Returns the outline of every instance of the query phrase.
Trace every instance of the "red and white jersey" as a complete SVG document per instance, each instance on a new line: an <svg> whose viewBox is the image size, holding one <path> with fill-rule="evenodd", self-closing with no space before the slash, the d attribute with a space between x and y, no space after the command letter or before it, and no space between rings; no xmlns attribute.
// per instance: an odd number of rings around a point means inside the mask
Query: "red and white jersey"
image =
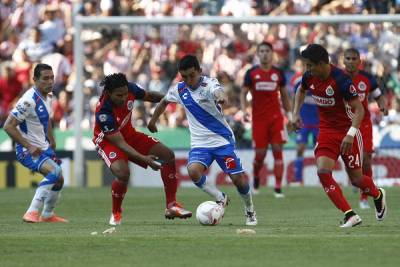
<svg viewBox="0 0 400 267"><path fill-rule="evenodd" d="M351 127L353 114L346 104L358 95L350 77L344 71L332 65L329 77L325 80L322 80L314 76L309 72L305 72L302 78L302 87L305 89L310 91L314 100L318 107L318 111L320 120L320 133L345 132Z"/></svg>
<svg viewBox="0 0 400 267"><path fill-rule="evenodd" d="M265 118L277 113L282 114L280 100L280 87L285 86L286 84L286 80L283 72L279 69L275 67L272 67L268 70L264 70L258 65L248 70L246 73L243 86L249 87L252 95L252 114L253 120L264 120Z"/></svg>
<svg viewBox="0 0 400 267"><path fill-rule="evenodd" d="M363 125L366 123L370 123L370 113L368 107L368 96L370 92L371 94L374 90L379 89L376 79L370 74L364 71L361 70L352 76L352 80L361 101L363 105L365 110L365 114L362 122L361 125Z"/></svg>
<svg viewBox="0 0 400 267"><path fill-rule="evenodd" d="M128 97L124 105L120 107L113 106L109 97L104 94L101 96L96 108L95 117L94 136L93 141L96 145L100 145L103 140L105 135L113 134L119 131L123 135L128 135L129 131L133 128L131 120L131 116L134 105L134 101L137 99L141 99L145 96L145 91L141 87L134 83L128 83Z"/></svg>

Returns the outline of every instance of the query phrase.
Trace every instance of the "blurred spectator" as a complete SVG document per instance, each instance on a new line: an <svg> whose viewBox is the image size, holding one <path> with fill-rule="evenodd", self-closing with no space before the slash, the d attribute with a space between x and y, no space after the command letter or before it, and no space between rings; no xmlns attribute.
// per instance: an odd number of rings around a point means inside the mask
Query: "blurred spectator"
<svg viewBox="0 0 400 267"><path fill-rule="evenodd" d="M41 58L47 54L49 54L53 51L54 47L49 43L45 41L42 40L41 35L39 28L35 27L36 28L32 28L30 34L29 39L22 40L18 47L13 56L13 61L14 59L17 63L21 61L21 51L24 50L28 56L30 61L34 62L38 62Z"/></svg>
<svg viewBox="0 0 400 267"><path fill-rule="evenodd" d="M18 98L22 91L22 84L18 80L13 67L10 62L6 62L1 65L0 80L0 126L2 126L9 113L15 102Z"/></svg>

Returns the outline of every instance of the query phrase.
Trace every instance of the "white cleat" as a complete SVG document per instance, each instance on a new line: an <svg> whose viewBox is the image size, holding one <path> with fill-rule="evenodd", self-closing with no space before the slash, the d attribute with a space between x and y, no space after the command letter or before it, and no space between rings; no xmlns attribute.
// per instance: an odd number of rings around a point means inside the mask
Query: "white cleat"
<svg viewBox="0 0 400 267"><path fill-rule="evenodd" d="M274 192L274 197L277 198L285 198L285 195L282 193L280 193Z"/></svg>
<svg viewBox="0 0 400 267"><path fill-rule="evenodd" d="M223 193L222 192L223 196L223 199L217 201L215 202L221 206L221 207L226 208L227 205L228 207L230 200L227 194Z"/></svg>
<svg viewBox="0 0 400 267"><path fill-rule="evenodd" d="M347 228L354 227L361 224L362 222L361 217L360 219L359 215L356 214L352 216L346 220L345 218L345 222L341 225L340 224L340 228Z"/></svg>
<svg viewBox="0 0 400 267"><path fill-rule="evenodd" d="M250 211L246 211L246 212L245 216L246 220L245 224L248 226L256 226L257 224L256 212L255 211L251 212Z"/></svg>
<svg viewBox="0 0 400 267"><path fill-rule="evenodd" d="M252 191L252 195L259 195L260 193L259 189L253 188Z"/></svg>
<svg viewBox="0 0 400 267"><path fill-rule="evenodd" d="M369 206L368 200L360 200L359 205L360 209L364 210L369 209L370 209L370 204Z"/></svg>
<svg viewBox="0 0 400 267"><path fill-rule="evenodd" d="M380 197L378 199L374 200L376 217L377 221L382 221L384 218L387 212L386 197L386 193L384 189L383 188L379 188L380 193Z"/></svg>
<svg viewBox="0 0 400 267"><path fill-rule="evenodd" d="M112 212L109 222L109 225L114 226L121 225L121 213L117 213L113 214Z"/></svg>

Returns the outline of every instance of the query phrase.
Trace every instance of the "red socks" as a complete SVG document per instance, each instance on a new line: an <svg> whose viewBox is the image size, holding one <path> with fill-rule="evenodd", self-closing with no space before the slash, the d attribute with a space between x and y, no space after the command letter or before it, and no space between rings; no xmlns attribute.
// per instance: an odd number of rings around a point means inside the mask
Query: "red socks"
<svg viewBox="0 0 400 267"><path fill-rule="evenodd" d="M127 191L127 184L116 179L113 180L111 188L112 198L112 213L119 213L121 212L121 208L122 202Z"/></svg>
<svg viewBox="0 0 400 267"><path fill-rule="evenodd" d="M370 167L368 168L366 168L361 171L363 171L363 175L365 175L372 178L372 168ZM360 200L366 200L368 199L368 195L364 192L363 193L363 189L362 191L361 189Z"/></svg>
<svg viewBox="0 0 400 267"><path fill-rule="evenodd" d="M283 155L282 150L277 150L279 151L273 151L274 163L274 174L276 179L275 186L276 189L280 189L282 185L282 180L284 167L283 160Z"/></svg>
<svg viewBox="0 0 400 267"><path fill-rule="evenodd" d="M378 189L375 185L371 177L364 175L363 176L359 183L354 185L358 187L366 194L375 198L379 197L379 193L380 194Z"/></svg>
<svg viewBox="0 0 400 267"><path fill-rule="evenodd" d="M257 177L258 179L260 171L263 166L264 161L266 154L263 150L263 152L257 152L256 150L255 158L253 164L253 177Z"/></svg>
<svg viewBox="0 0 400 267"><path fill-rule="evenodd" d="M350 210L351 210L351 208L344 196L339 186L333 178L331 172L326 173L321 172L317 172L320 179L320 181L326 193L335 206L344 213Z"/></svg>
<svg viewBox="0 0 400 267"><path fill-rule="evenodd" d="M176 203L176 194L178 185L178 181L176 177L176 173L175 162L171 162L173 163L164 163L162 166L161 171L161 175L164 185L164 189L166 196L166 204L167 208L168 208Z"/></svg>

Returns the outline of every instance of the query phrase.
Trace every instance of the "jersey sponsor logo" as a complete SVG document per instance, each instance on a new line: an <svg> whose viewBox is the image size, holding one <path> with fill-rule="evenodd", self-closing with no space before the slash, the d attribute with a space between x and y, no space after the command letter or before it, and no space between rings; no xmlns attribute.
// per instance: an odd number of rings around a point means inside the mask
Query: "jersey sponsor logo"
<svg viewBox="0 0 400 267"><path fill-rule="evenodd" d="M255 90L260 91L272 91L276 90L277 86L277 82L257 82L255 85Z"/></svg>
<svg viewBox="0 0 400 267"><path fill-rule="evenodd" d="M367 86L366 85L363 81L360 81L358 85L358 89L361 91L365 91Z"/></svg>
<svg viewBox="0 0 400 267"><path fill-rule="evenodd" d="M130 99L127 103L127 106L128 110L132 110L133 108L133 103L135 103L131 100Z"/></svg>
<svg viewBox="0 0 400 267"><path fill-rule="evenodd" d="M277 82L279 78L277 74L275 73L274 72L271 76L271 80L276 82L276 80Z"/></svg>
<svg viewBox="0 0 400 267"><path fill-rule="evenodd" d="M42 106L41 104L38 108L39 112L43 112L44 110L43 104Z"/></svg>
<svg viewBox="0 0 400 267"><path fill-rule="evenodd" d="M104 122L107 121L107 115L105 114L100 114L99 117L100 122Z"/></svg>
<svg viewBox="0 0 400 267"><path fill-rule="evenodd" d="M335 99L333 97L329 98L317 96L314 95L312 96L315 102L318 106L326 106L324 107L330 106L334 106L335 104Z"/></svg>
<svg viewBox="0 0 400 267"><path fill-rule="evenodd" d="M235 169L237 167L235 159L232 157L227 157L225 158L224 159L224 160L226 167L228 170Z"/></svg>
<svg viewBox="0 0 400 267"><path fill-rule="evenodd" d="M330 86L329 85L326 89L326 95L331 96L335 95L334 94L334 91L332 87Z"/></svg>
<svg viewBox="0 0 400 267"><path fill-rule="evenodd" d="M110 152L109 154L109 158L112 159L113 159L118 155L114 152Z"/></svg>
<svg viewBox="0 0 400 267"><path fill-rule="evenodd" d="M28 102L26 101L22 103L24 104L23 105L27 107L28 108L32 105Z"/></svg>
<svg viewBox="0 0 400 267"><path fill-rule="evenodd" d="M188 98L188 94L186 91L182 96L182 98L186 100Z"/></svg>
<svg viewBox="0 0 400 267"><path fill-rule="evenodd" d="M18 104L16 107L16 108L18 112L23 114L24 113L28 110L26 109L25 105Z"/></svg>

